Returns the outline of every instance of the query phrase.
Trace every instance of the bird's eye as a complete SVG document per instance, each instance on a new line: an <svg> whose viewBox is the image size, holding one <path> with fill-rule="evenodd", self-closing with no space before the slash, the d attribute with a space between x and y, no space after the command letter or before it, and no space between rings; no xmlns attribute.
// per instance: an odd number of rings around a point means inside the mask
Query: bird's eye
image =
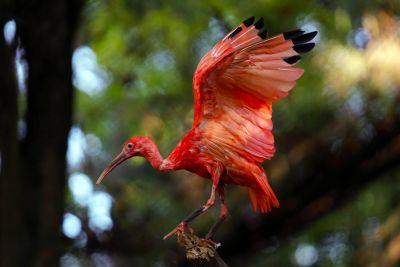
<svg viewBox="0 0 400 267"><path fill-rule="evenodd" d="M128 143L127 146L128 149L132 149L133 148L133 144L132 143Z"/></svg>

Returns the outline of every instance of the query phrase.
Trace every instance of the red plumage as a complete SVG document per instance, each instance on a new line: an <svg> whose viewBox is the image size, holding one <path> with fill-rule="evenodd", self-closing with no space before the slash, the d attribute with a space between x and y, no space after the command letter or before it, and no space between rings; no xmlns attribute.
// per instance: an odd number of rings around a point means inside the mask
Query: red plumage
<svg viewBox="0 0 400 267"><path fill-rule="evenodd" d="M116 160L100 176L99 181L117 165L127 158L138 155L147 158L155 168L161 171L184 169L212 180L213 186L210 198L200 211L196 211L183 221L180 227L193 219L214 204L215 190L219 195L222 203L221 221L227 216L224 202L223 189L224 184L236 184L248 188L249 196L253 209L262 212L270 211L274 207L278 207L279 203L267 180L267 175L261 164L265 160L273 157L275 150L272 129L272 103L286 96L303 73L303 69L292 67L300 58L299 54L310 51L315 43L306 43L314 38L316 32L309 33L299 30L287 32L265 40L266 34L260 31L263 25L262 19L253 24L255 18L250 18L242 23L222 39L200 61L193 77L194 106L194 119L192 128L164 161L153 142L146 137L133 137L125 143L123 152L119 155L120 161ZM180 229L178 226L168 237Z"/></svg>

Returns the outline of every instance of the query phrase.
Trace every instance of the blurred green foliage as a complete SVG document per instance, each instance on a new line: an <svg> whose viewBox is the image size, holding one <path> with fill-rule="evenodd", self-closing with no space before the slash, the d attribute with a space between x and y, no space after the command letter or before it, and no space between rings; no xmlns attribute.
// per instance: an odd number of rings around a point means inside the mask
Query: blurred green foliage
<svg viewBox="0 0 400 267"><path fill-rule="evenodd" d="M230 29L250 15L263 16L270 36L302 26L307 30L318 29L319 35L315 52L305 56L299 66L306 70L291 95L274 105L274 122L277 153L273 161L267 164L272 183L278 188L284 188L291 180L282 179L288 171L287 155L293 155L304 139L322 139L332 143L332 153L349 145L342 143L344 136L355 136L349 147L361 146L374 136L375 126L396 112L400 82L395 72L386 71L383 78L374 76L374 64L389 65L398 72L400 59L399 2L394 0L366 1L291 1L287 0L255 1L212 0L206 1L141 1L129 0L103 1L88 0L84 10L80 44L89 46L96 53L98 62L110 76L111 82L104 90L91 94L77 88L75 123L87 134L93 134L101 140L101 152L94 155L88 154L84 164L72 171L85 172L94 179L102 169L120 149L124 140L133 135L149 135L155 140L164 156L168 154L191 126L193 111L193 99L191 87L192 75L200 58ZM187 172L166 175L156 173L143 159L132 159L113 173L98 190L107 190L113 197L113 230L95 238L86 227L89 238L86 248L78 248L71 243L70 253L78 257L82 266L91 266L89 254L99 252L109 255L115 266L173 266L179 260L179 250L173 241L162 242L161 237L177 224L179 220L203 202L209 191L207 182ZM361 266L357 253L399 204L400 172L394 171L368 186L364 191L338 210L322 218L286 240L279 240L262 251L247 255L245 260L236 255L234 266ZM257 216L251 212L246 195L241 189L228 187L227 199L232 215L217 237L223 242L224 236L233 235L238 221ZM205 232L217 214L217 210L203 216L192 225L201 232ZM85 208L77 207L69 197L69 209L86 222ZM392 53L380 58L378 53L382 43L392 48ZM381 79L390 80L389 86L379 86ZM298 258L316 256L302 263ZM363 37L359 31L363 30L368 34ZM366 47L358 42L369 42Z"/></svg>

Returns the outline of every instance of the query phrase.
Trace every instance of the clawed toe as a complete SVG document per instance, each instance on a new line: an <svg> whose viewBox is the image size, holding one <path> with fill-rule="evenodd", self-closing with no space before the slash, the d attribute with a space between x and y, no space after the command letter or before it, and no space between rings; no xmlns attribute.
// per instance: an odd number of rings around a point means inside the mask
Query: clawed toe
<svg viewBox="0 0 400 267"><path fill-rule="evenodd" d="M192 232L193 230L189 227L188 227L186 222L182 222L177 226L169 233L163 237L163 240L165 240L176 234L181 233L188 232Z"/></svg>

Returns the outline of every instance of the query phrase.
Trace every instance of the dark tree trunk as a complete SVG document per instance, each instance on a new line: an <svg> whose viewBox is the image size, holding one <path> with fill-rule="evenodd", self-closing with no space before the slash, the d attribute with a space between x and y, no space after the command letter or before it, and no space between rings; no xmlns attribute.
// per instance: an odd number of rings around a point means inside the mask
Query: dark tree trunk
<svg viewBox="0 0 400 267"><path fill-rule="evenodd" d="M1 121L2 189L1 213L8 216L2 216L2 229L1 254L2 266L57 266L63 247L60 226L62 222L66 173L66 154L68 135L72 121L73 96L71 58L73 49L73 38L81 5L80 1L61 0L44 2L24 1L17 1L15 5L17 13L10 12L17 23L17 33L28 64L28 74L25 119L26 125L26 136L18 145L17 124L18 120L17 91L14 69L14 53L5 43L3 39L0 40L1 76L0 80L1 92Z"/></svg>
<svg viewBox="0 0 400 267"><path fill-rule="evenodd" d="M0 258L0 266L16 266L20 265L19 258L20 249L23 242L24 230L21 213L22 205L22 199L21 180L19 175L18 160L18 148L17 123L18 119L17 94L17 87L14 64L14 52L11 46L7 45L4 36L1 31L0 38L0 57L1 61L0 68L0 156L0 171L1 185L0 190L0 209L1 213L0 220L1 225ZM0 24L1 30L4 27L5 19Z"/></svg>

